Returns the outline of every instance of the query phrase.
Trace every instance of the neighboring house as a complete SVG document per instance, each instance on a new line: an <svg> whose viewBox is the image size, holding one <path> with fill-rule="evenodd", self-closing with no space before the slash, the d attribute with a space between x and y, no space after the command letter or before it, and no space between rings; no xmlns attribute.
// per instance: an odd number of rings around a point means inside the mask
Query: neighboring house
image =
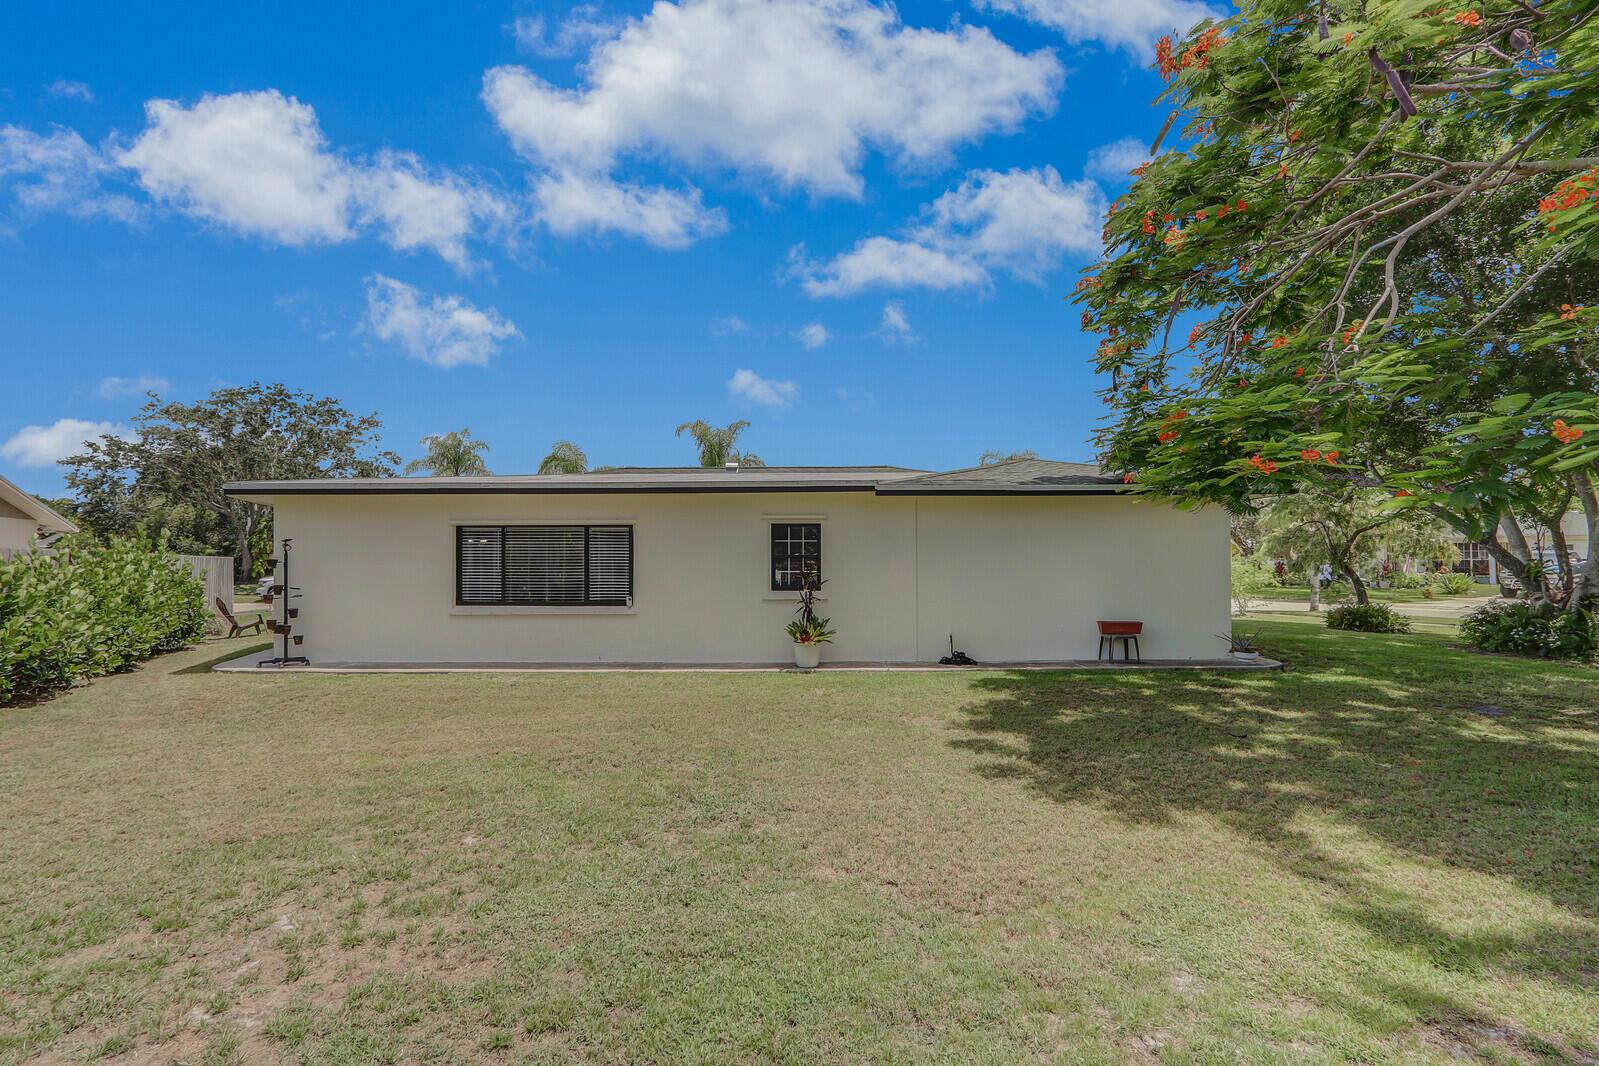
<svg viewBox="0 0 1599 1066"><path fill-rule="evenodd" d="M5 478L0 475L0 559L28 549L39 540L66 533L76 532L78 527Z"/></svg>
<svg viewBox="0 0 1599 1066"><path fill-rule="evenodd" d="M933 662L956 646L981 661L1094 659L1099 618L1144 621L1143 655L1151 659L1203 659L1223 656L1230 627L1228 519L1223 509L1181 510L1131 494L1121 481L1082 464L1020 460L943 474L892 467L632 468L574 475L264 481L229 484L229 495L273 506L276 534L293 538L290 581L304 591L294 626L314 662L776 663L793 657L783 626L793 617L798 589L807 577L824 579L820 609L838 631L825 657L834 661Z"/></svg>
<svg viewBox="0 0 1599 1066"><path fill-rule="evenodd" d="M1457 572L1470 574L1480 582L1494 584L1499 582L1498 564L1489 553L1485 544L1455 536L1454 541L1460 556L1452 568ZM1561 524L1569 552L1579 562L1587 560L1591 549L1585 515L1580 511L1572 510L1564 515ZM1548 532L1524 523L1522 528L1529 545L1537 555L1552 566L1558 561L1555 550Z"/></svg>

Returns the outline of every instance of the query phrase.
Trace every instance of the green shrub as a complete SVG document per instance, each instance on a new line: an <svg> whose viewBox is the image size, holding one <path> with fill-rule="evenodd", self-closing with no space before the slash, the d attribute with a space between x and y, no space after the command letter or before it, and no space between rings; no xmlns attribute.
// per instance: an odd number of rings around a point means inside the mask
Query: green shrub
<svg viewBox="0 0 1599 1066"><path fill-rule="evenodd" d="M1262 598L1271 590L1281 587L1275 571L1268 565L1256 560L1235 555L1232 559L1232 593L1236 612L1240 614L1247 612L1256 601Z"/></svg>
<svg viewBox="0 0 1599 1066"><path fill-rule="evenodd" d="M1468 594L1474 590L1476 583L1469 574L1458 573L1436 574L1432 583L1439 593L1452 596Z"/></svg>
<svg viewBox="0 0 1599 1066"><path fill-rule="evenodd" d="M1326 613L1326 624L1329 628L1378 633L1404 633L1410 631L1411 625L1410 620L1385 604L1372 603L1364 605L1352 604L1335 607Z"/></svg>
<svg viewBox="0 0 1599 1066"><path fill-rule="evenodd" d="M204 633L208 618L202 582L167 548L164 537L154 545L132 537L114 538L103 544L85 540L64 543L51 555L23 553L0 565L0 705L19 699L41 697L84 678L119 671L152 655L194 644Z"/></svg>
<svg viewBox="0 0 1599 1066"><path fill-rule="evenodd" d="M1471 647L1487 651L1504 652L1548 658L1594 659L1599 652L1599 626L1591 612L1566 612L1546 603L1530 603L1523 601L1494 600L1477 609L1461 621L1461 635Z"/></svg>
<svg viewBox="0 0 1599 1066"><path fill-rule="evenodd" d="M1415 590L1425 587L1429 584L1428 577L1424 575L1395 570L1391 575L1391 586L1395 589Z"/></svg>

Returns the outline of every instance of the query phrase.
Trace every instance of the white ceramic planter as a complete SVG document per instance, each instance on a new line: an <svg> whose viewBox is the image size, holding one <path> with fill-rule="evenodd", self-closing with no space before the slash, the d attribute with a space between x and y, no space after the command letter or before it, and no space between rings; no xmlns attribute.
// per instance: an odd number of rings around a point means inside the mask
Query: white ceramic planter
<svg viewBox="0 0 1599 1066"><path fill-rule="evenodd" d="M1258 652L1248 651L1230 651L1231 658L1240 662L1257 662L1261 656Z"/></svg>
<svg viewBox="0 0 1599 1066"><path fill-rule="evenodd" d="M821 652L821 644L793 642L795 665L802 670L814 670L819 664Z"/></svg>

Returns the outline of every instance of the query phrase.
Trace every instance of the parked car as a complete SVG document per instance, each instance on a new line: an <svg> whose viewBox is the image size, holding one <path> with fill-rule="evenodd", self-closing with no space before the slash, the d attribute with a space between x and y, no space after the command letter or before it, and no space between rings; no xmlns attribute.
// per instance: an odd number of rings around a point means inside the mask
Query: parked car
<svg viewBox="0 0 1599 1066"><path fill-rule="evenodd" d="M258 598L264 599L267 595L271 587L275 582L275 577L270 575L259 578L256 588L256 594Z"/></svg>

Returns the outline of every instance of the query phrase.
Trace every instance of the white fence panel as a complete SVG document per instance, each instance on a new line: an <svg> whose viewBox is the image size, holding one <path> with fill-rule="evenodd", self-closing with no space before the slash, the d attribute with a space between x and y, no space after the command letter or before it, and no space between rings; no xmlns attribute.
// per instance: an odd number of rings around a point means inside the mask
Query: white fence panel
<svg viewBox="0 0 1599 1066"><path fill-rule="evenodd" d="M180 557L204 583L206 608L218 622L221 616L216 608L216 599L220 599L231 608L233 601L233 584L234 562L232 557L185 555Z"/></svg>

